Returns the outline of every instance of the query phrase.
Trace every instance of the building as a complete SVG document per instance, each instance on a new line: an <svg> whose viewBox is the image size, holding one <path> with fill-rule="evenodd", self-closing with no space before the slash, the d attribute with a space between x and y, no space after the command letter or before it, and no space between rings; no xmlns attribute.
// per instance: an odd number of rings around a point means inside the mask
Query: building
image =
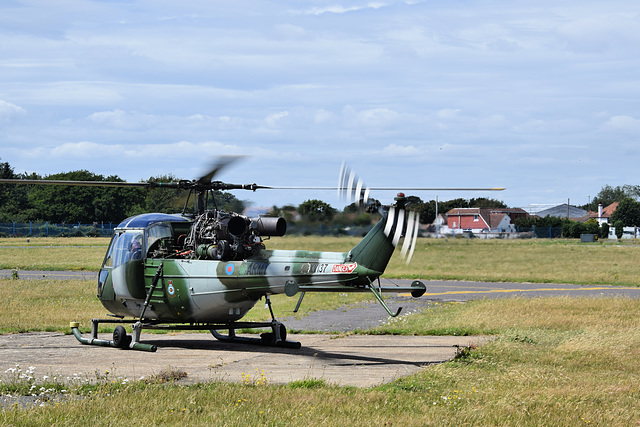
<svg viewBox="0 0 640 427"><path fill-rule="evenodd" d="M446 229L440 230L444 233L448 232L453 233L457 230L475 233L492 233L515 232L515 227L511 222L511 215L520 215L527 216L526 212L520 209L466 208L456 208L449 211L445 214L447 225Z"/></svg>
<svg viewBox="0 0 640 427"><path fill-rule="evenodd" d="M588 211L565 203L537 212L536 215L543 218L547 216L553 217L564 218L580 218L584 217L588 215Z"/></svg>
<svg viewBox="0 0 640 427"><path fill-rule="evenodd" d="M604 223L612 224L610 220L613 213L617 208L620 202L615 202L604 208L601 203L598 208L598 213L596 217L595 217L599 224L601 225Z"/></svg>

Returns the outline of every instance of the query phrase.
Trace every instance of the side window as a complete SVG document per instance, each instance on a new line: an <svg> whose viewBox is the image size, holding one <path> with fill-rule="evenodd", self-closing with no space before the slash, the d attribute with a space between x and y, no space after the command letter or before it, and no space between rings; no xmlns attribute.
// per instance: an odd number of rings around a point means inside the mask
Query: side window
<svg viewBox="0 0 640 427"><path fill-rule="evenodd" d="M147 230L147 247L152 251L153 246L158 240L172 236L172 232L171 227L167 224L160 223L155 225L151 227Z"/></svg>

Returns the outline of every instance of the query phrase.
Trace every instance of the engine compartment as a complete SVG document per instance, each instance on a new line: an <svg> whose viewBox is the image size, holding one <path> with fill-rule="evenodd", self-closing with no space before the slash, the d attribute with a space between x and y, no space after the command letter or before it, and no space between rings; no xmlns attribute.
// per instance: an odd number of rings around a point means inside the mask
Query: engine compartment
<svg viewBox="0 0 640 427"><path fill-rule="evenodd" d="M229 213L218 210L209 210L195 217L189 228L184 227L190 223L181 222L172 224L172 236L161 238L154 242L149 244L148 257L155 258L180 258L205 259L226 261L247 259L264 248L263 237L282 236L286 233L286 221L279 217L262 217L252 218L236 213Z"/></svg>

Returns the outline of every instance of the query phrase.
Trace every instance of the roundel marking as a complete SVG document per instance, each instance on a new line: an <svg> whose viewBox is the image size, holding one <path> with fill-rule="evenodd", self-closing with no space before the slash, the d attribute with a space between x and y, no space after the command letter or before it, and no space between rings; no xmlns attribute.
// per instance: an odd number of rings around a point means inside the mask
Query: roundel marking
<svg viewBox="0 0 640 427"><path fill-rule="evenodd" d="M226 265L225 270L226 274L228 275L232 275L234 272L234 265L231 263L230 263Z"/></svg>

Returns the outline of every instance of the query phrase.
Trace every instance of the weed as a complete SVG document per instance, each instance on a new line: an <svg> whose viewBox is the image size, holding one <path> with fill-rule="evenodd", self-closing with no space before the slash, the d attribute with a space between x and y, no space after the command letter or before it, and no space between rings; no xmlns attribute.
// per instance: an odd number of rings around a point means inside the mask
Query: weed
<svg viewBox="0 0 640 427"><path fill-rule="evenodd" d="M328 386L326 380L319 378L306 378L304 379L290 382L289 387L293 389L314 389Z"/></svg>
<svg viewBox="0 0 640 427"><path fill-rule="evenodd" d="M188 376L187 372L181 369L177 368L170 368L161 371L157 374L153 375L143 381L148 384L156 384L171 383L179 381L185 378Z"/></svg>

